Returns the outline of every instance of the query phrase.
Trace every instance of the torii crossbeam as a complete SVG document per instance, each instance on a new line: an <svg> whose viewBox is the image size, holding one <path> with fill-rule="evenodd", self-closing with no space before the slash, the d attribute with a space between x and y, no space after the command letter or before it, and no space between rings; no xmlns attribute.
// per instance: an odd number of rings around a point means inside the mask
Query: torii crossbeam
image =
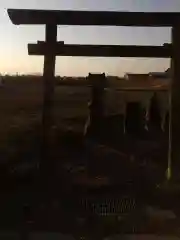
<svg viewBox="0 0 180 240"><path fill-rule="evenodd" d="M37 10L9 9L8 13L12 23L17 25L24 24L41 24L46 25L46 35L45 42L40 42L36 44L29 44L28 49L30 55L44 55L44 96L43 119L42 118L44 133L44 143L47 144L49 136L49 131L52 123L51 114L54 86L55 56L74 56L119 57L141 57L172 58L172 69L173 69L171 89L171 120L170 135L171 139L170 144L170 151L172 162L176 164L180 162L180 113L180 69L180 13L139 12L110 12L88 11L67 11ZM83 45L67 45L57 42L57 25L85 25L108 26L134 26L138 27L142 26L151 27L172 27L172 45L156 46L121 46Z"/></svg>

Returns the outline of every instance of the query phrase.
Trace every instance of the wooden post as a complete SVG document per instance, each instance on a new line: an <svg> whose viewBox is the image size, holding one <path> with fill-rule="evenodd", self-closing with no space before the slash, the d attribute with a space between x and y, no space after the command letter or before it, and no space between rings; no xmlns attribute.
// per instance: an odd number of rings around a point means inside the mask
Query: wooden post
<svg viewBox="0 0 180 240"><path fill-rule="evenodd" d="M173 51L171 68L172 72L170 100L171 105L170 110L170 157L172 169L172 176L174 175L173 179L177 177L180 169L180 117L180 25L178 26L174 26L172 29L172 45Z"/></svg>
<svg viewBox="0 0 180 240"><path fill-rule="evenodd" d="M52 163L49 164L50 160L51 152L51 129L53 122L53 100L55 81L55 64L56 56L52 53L51 52L44 56L44 68L43 77L44 81L43 85L44 89L43 93L44 93L43 99L43 103L42 124L43 132L42 161L42 165L45 166L45 169L48 169ZM55 44L57 39L57 26L55 25L46 25L46 33L45 40L48 45L51 46Z"/></svg>
<svg viewBox="0 0 180 240"><path fill-rule="evenodd" d="M106 82L106 78L105 73L101 74L90 74L90 72L88 78L91 85L91 100L89 104L89 113L88 120L85 127L85 136L91 136L95 137L99 136L102 131L102 127L104 115L104 89L107 83Z"/></svg>

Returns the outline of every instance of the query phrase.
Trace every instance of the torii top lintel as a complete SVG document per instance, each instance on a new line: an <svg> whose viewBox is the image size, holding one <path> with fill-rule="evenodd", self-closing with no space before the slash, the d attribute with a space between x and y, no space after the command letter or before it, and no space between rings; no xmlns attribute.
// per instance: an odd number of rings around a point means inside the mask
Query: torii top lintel
<svg viewBox="0 0 180 240"><path fill-rule="evenodd" d="M13 24L19 25L22 24L43 24L66 25L88 25L111 26L130 26L165 27L170 27L180 23L180 12L124 12L102 11L81 11L59 10L42 10L12 9L8 9L8 14Z"/></svg>

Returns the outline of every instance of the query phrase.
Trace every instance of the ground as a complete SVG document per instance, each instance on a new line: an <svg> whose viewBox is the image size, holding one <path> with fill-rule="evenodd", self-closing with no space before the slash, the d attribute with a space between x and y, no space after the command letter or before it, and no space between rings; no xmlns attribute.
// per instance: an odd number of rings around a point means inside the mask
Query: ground
<svg viewBox="0 0 180 240"><path fill-rule="evenodd" d="M77 165L83 165L86 167L84 148L82 141L82 134L87 116L88 112L87 104L90 97L90 91L85 87L56 86L55 91L54 122L56 143L54 146L54 150L56 162L56 170L57 178L53 178L52 181L57 181L54 189L44 195L40 193L43 191L38 183L39 179L37 175L30 176L21 176L16 177L16 172L23 173L23 169L16 170L16 166L19 165L28 158L34 160L34 166L39 155L41 132L41 114L43 101L42 80L34 78L7 78L4 85L0 90L0 109L1 113L0 138L0 145L1 163L6 165L7 161L13 176L10 181L9 178L2 178L1 185L2 192L1 197L1 205L0 209L1 213L0 225L6 227L22 228L22 223L30 227L48 229L48 227L56 230L61 228L67 231L67 226L78 234L76 229L82 230L82 219L78 220L77 212L72 216L71 212L64 209L77 209L72 207L72 203L77 201L78 189L74 190L74 196L72 193L72 182L79 184L85 182L91 185L97 185L95 179L87 179L87 173L82 170L77 169ZM105 158L102 156L114 156L110 165L104 166L105 172L112 171L112 165L116 166L116 176L123 174L122 162L119 162L120 157L116 151L112 153L112 150L108 148L104 151L103 146L99 146L101 150L95 151L95 160L99 159L99 168L101 171L102 162ZM117 221L107 218L102 226L100 219L91 220L94 231L96 232L97 228L102 230L103 226L107 227L107 235L116 229L109 227L113 221L113 226L118 225ZM128 222L127 232L132 230L131 227L138 219ZM101 180L101 184L108 185L108 180ZM73 141L71 133L76 133ZM80 195L84 194L80 186ZM66 203L66 208L62 207L62 203ZM161 232L168 228L161 227ZM172 227L168 231L175 231ZM67 134L68 129L73 130ZM133 93L131 92L131 98L133 98ZM120 198L122 195L122 191L120 191ZM138 94L134 94L134 99L137 95ZM10 217L6 216L8 212ZM108 221L112 222L109 225ZM72 142L70 145L70 138ZM3 170L1 175L3 176ZM17 225L14 225L15 221Z"/></svg>
<svg viewBox="0 0 180 240"><path fill-rule="evenodd" d="M1 122L0 149L6 147L9 138L10 138L14 131L20 131L27 128L32 124L37 123L41 124L41 113L43 101L43 96L42 79L34 77L6 77L5 82L5 86L0 89L0 98ZM54 109L55 121L55 125L69 125L83 128L84 124L83 120L87 119L86 118L88 113L87 103L90 98L90 90L85 87L79 87L62 86L60 85L55 88L55 105ZM126 94L126 98L132 101L141 99L146 99L147 93L142 93L136 91L127 93ZM122 104L120 103L116 105L116 102L120 102L120 96L125 93L121 93L116 97L117 101L112 100L111 94L109 98L112 110L113 109L113 105L115 105L117 113L121 110L117 108ZM135 83L129 83L125 82L122 84L113 83L111 87L121 87L126 88ZM133 87L138 87L142 86L142 82L135 86ZM80 118L82 119L79 124L77 120L74 120ZM154 85L158 85L158 80L157 83L155 81ZM149 86L146 82L145 86L148 87ZM115 94L113 91L113 95Z"/></svg>

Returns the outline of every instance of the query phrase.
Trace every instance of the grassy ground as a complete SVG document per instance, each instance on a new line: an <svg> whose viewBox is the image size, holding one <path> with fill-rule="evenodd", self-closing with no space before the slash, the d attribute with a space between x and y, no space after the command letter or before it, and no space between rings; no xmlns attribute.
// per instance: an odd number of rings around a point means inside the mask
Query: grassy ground
<svg viewBox="0 0 180 240"><path fill-rule="evenodd" d="M35 122L40 124L41 120L41 116L43 97L42 78L28 78L18 77L14 78L8 77L5 80L6 83L4 87L0 89L0 112L1 116L0 123L0 149L6 146L7 143L13 132L14 131L20 131L28 127ZM86 119L88 112L87 103L90 98L90 88L82 87L57 86L55 90L55 104L54 108L55 122L56 125L66 124L64 125L73 124L76 126L79 125L75 119L75 118L79 118ZM123 112L123 99L132 101L143 100L143 98L146 102L147 95L150 96L150 93L137 92L115 93L113 90L112 93L108 92L107 95L107 106L109 112ZM115 86L129 87L129 83L125 82ZM137 83L138 88L143 83ZM81 130L83 126L81 121ZM149 85L146 83L147 87Z"/></svg>
<svg viewBox="0 0 180 240"><path fill-rule="evenodd" d="M1 161L10 159L19 161L24 159L32 153L33 148L36 153L39 142L35 140L38 139L41 122L42 100L43 100L42 87L42 83L41 79L37 79L7 78L4 87L0 89L0 111L1 115L0 122L0 153ZM36 217L38 227L42 224L44 228L48 228L48 224L49 224L56 229L63 228L65 229L65 222L75 230L77 227L77 219L73 219L70 212L65 212L61 205L58 210L57 204L62 204L57 200L59 192L62 186L62 182L65 184L64 180L72 177L70 173L60 173L56 187L56 194L48 199L45 203L41 202L42 198L39 193L40 189L36 188L37 183L36 181L31 189L27 178L27 182L20 180L21 185L15 188L12 192L7 194L6 191L2 196L0 202L0 209L1 213L0 224L8 225L12 225L17 221L18 228L23 222ZM87 103L90 98L90 93L88 89L84 87L77 87L57 86L55 90L55 104L54 108L55 122L57 129L64 130L69 127L73 127L78 132L82 133L88 112ZM55 158L61 162L66 162L70 164L74 154L75 158L80 158L81 156L78 152L75 153L75 149L69 147L63 153L61 146L57 142L56 151L57 149ZM26 202L34 207L32 212L26 204ZM136 99L137 95L131 92L131 98ZM67 183L67 188L71 189L71 185ZM68 201L74 198L70 195L69 195ZM18 149L20 149L21 154L17 154ZM11 217L9 218L6 211L7 210ZM0 182L2 186L5 182ZM118 170L120 166L116 165ZM74 145L77 141L75 138ZM100 159L98 155L96 159ZM66 198L63 202L67 202ZM35 216L31 216L33 212ZM112 165L109 169L112 170ZM95 223L94 228L96 229ZM44 221L44 223L39 223Z"/></svg>

